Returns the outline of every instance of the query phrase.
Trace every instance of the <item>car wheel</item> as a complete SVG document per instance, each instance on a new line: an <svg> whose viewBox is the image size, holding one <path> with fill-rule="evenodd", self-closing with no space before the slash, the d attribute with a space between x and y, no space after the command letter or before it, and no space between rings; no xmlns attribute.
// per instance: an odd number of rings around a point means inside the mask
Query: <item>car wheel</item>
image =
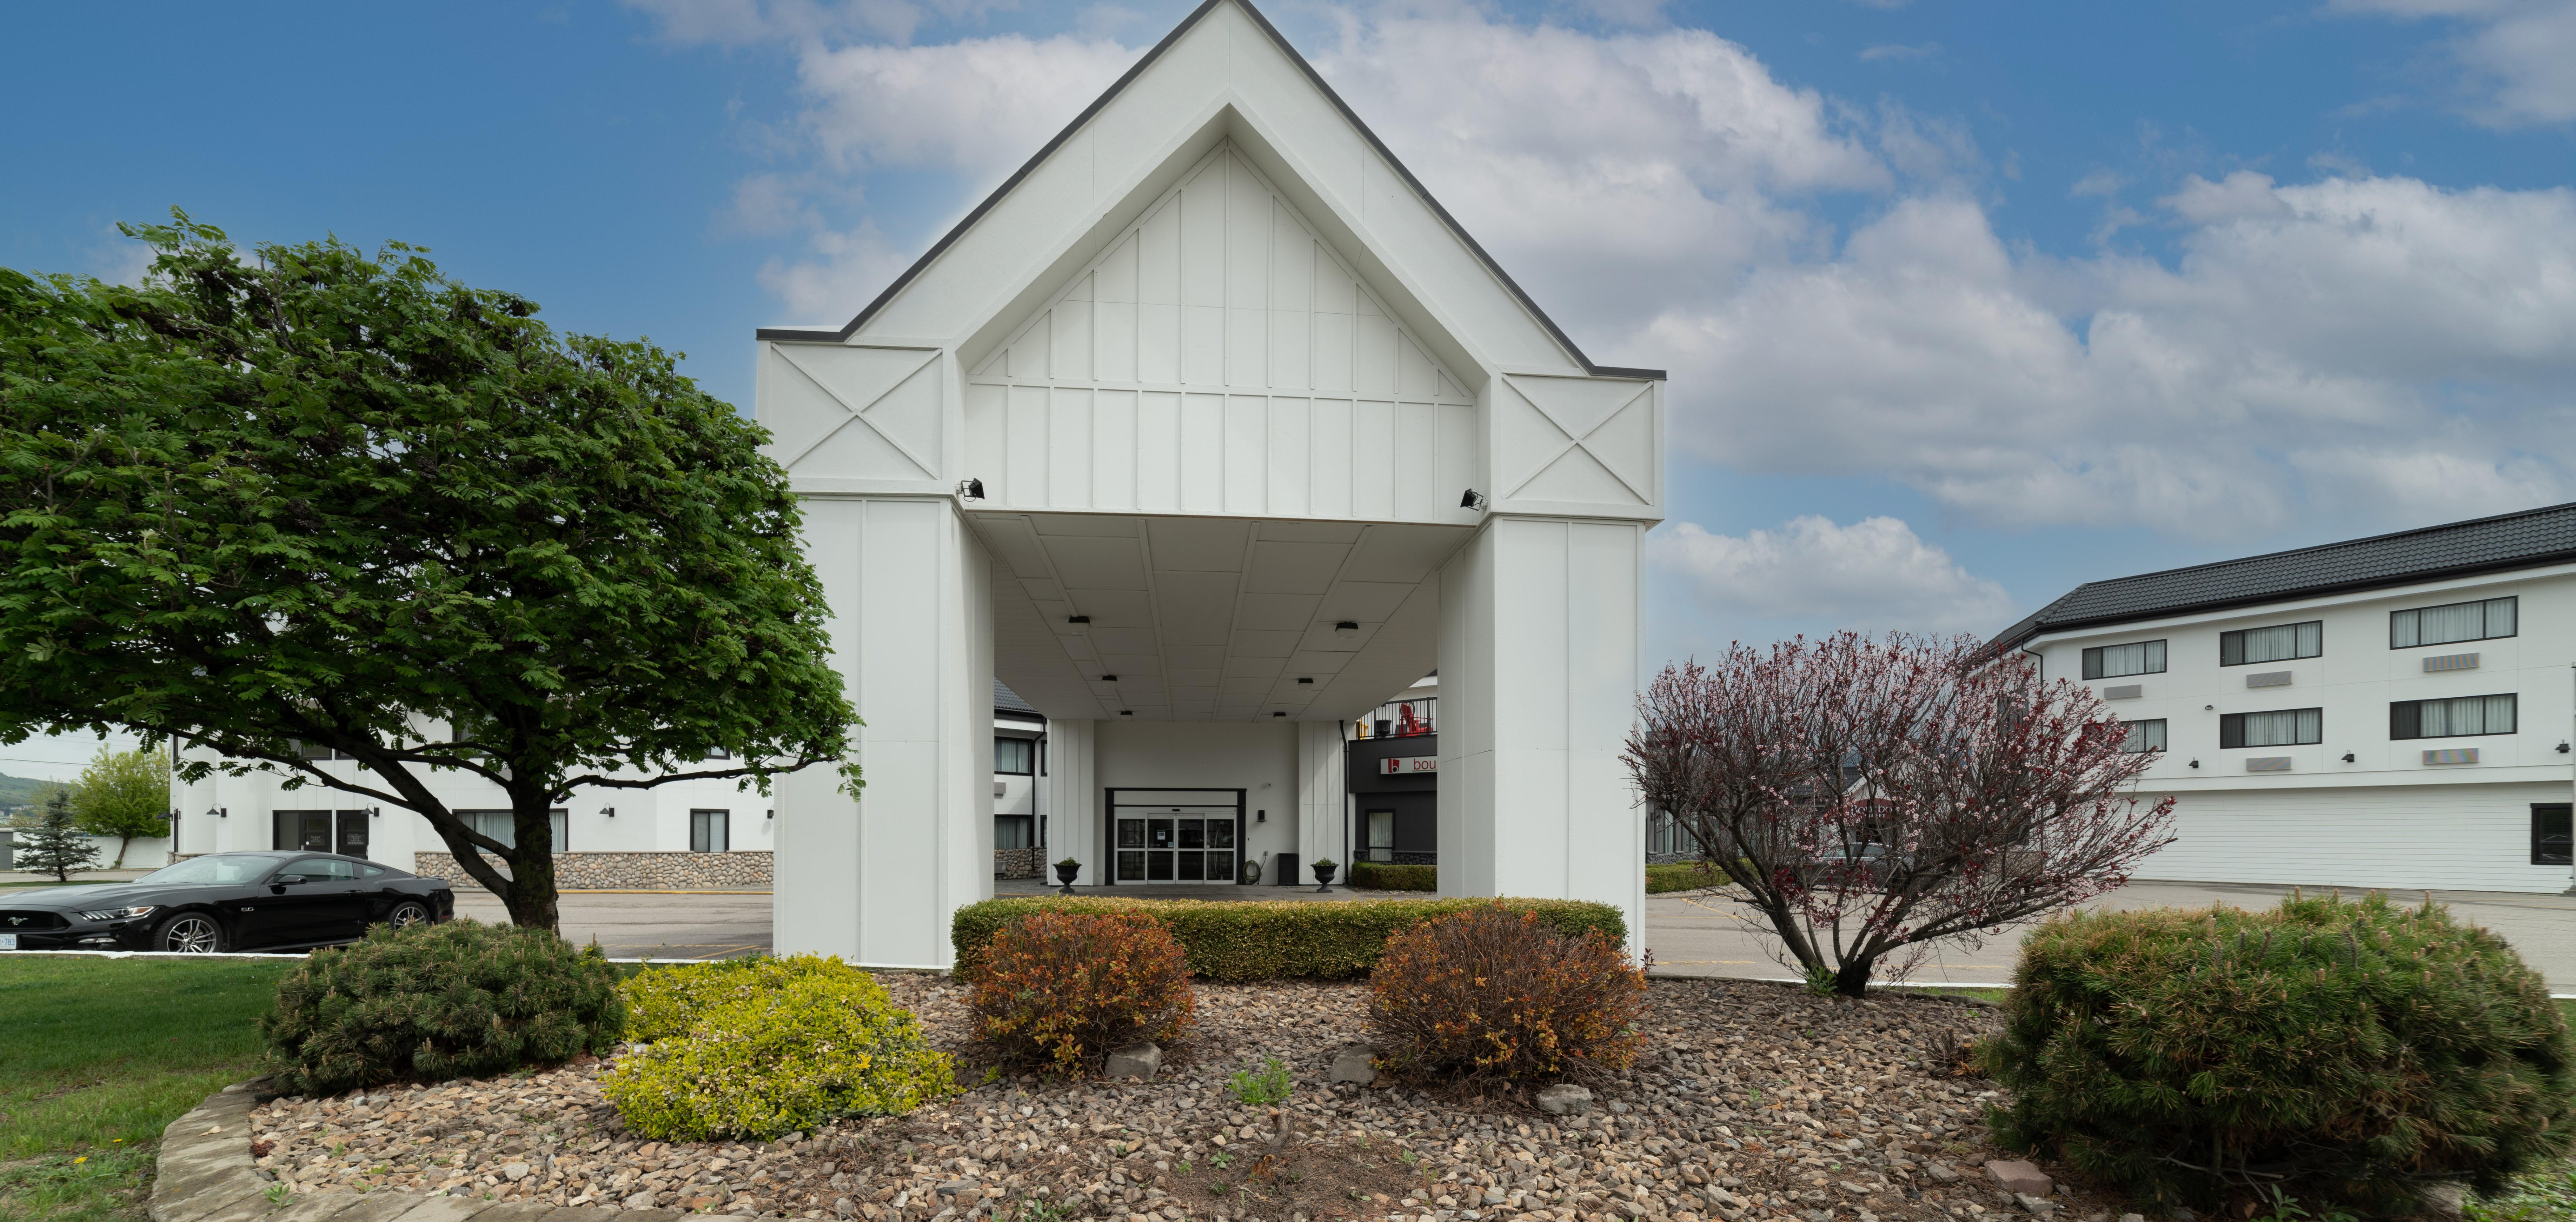
<svg viewBox="0 0 2576 1222"><path fill-rule="evenodd" d="M419 902L406 900L397 904L388 912L382 923L399 930L430 922L433 918L427 907Z"/></svg>
<svg viewBox="0 0 2576 1222"><path fill-rule="evenodd" d="M168 917L156 927L152 939L153 948L159 951L185 953L217 953L225 950L225 939L220 925L211 917L202 913L184 912Z"/></svg>

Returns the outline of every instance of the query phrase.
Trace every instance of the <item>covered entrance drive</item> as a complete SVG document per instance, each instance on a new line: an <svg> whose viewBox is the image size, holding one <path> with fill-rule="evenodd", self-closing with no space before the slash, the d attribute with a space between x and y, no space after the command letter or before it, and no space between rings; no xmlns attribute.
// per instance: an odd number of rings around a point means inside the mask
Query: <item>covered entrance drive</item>
<svg viewBox="0 0 2576 1222"><path fill-rule="evenodd" d="M1173 882L1233 885L1238 881L1244 791L1181 791L1113 789L1106 792L1113 840L1110 857L1113 866L1111 883Z"/></svg>
<svg viewBox="0 0 2576 1222"><path fill-rule="evenodd" d="M776 946L886 967L948 967L950 913L992 893L991 683L998 678L1048 718L1044 844L1078 862L1078 885L1226 884L1260 868L1264 882L1372 850L1347 799L1344 726L1436 669L1443 685L1435 813L1442 893L1600 899L1642 921L1643 818L1618 759L1640 678L1638 587L1643 532L1662 516L1661 371L1597 366L1473 242L1263 18L1242 0L1211 0L844 327L762 330L757 414L805 504L804 541L832 607L834 660L865 723L850 745L867 778L855 801L821 768L790 776L777 790ZM1406 847L1400 815L1375 847L1396 855Z"/></svg>

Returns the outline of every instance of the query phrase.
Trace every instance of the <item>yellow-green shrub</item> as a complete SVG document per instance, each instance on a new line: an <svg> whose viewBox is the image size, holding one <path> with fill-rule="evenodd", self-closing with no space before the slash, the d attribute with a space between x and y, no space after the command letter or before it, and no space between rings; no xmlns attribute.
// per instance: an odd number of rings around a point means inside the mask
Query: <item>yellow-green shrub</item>
<svg viewBox="0 0 2576 1222"><path fill-rule="evenodd" d="M1506 898L1500 900L1475 898L1241 902L1055 896L996 899L958 908L952 919L952 940L959 977L972 981L981 956L1001 926L1014 917L1044 911L1100 913L1143 912L1161 921L1181 944L1193 975L1226 983L1295 978L1344 979L1365 976L1378 961L1390 935L1436 916L1499 904L1508 912L1533 912L1544 925L1570 938L1596 930L1615 943L1623 943L1627 932L1621 912L1610 905L1583 901Z"/></svg>
<svg viewBox="0 0 2576 1222"><path fill-rule="evenodd" d="M704 1013L719 1005L775 991L793 981L816 976L873 985L873 977L837 958L809 955L701 961L644 970L621 984L619 990L626 1004L628 1038L651 1042L687 1033Z"/></svg>
<svg viewBox="0 0 2576 1222"><path fill-rule="evenodd" d="M1650 894L1656 894L1697 889L1720 885L1728 881L1724 875L1713 868L1697 863L1674 863L1670 864L1653 864L1645 867L1646 891Z"/></svg>
<svg viewBox="0 0 2576 1222"><path fill-rule="evenodd" d="M883 989L863 973L808 971L721 1001L699 1014L687 1035L667 1037L623 1059L602 1078L603 1091L630 1129L652 1140L698 1140L716 1136L768 1139L850 1115L896 1115L959 1092L952 1060L929 1046L913 1014L894 1005Z"/></svg>

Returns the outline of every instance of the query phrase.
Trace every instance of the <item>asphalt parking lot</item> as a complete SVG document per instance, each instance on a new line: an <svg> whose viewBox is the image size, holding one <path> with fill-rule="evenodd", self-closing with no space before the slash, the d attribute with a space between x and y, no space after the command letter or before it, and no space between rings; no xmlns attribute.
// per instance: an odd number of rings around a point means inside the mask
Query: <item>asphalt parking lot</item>
<svg viewBox="0 0 2576 1222"><path fill-rule="evenodd" d="M565 894L561 899L562 931L575 942L597 941L614 957L688 959L729 957L766 952L772 946L771 897L767 892L589 892ZM1752 977L1793 976L1771 955L1774 943L1757 915L1709 893L1671 893L1648 897L1645 941L1659 974ZM2496 930L2542 973L2555 993L2576 993L2576 896L2435 891L2434 898L2452 909L2456 917ZM2157 906L2203 907L2215 901L2241 907L2269 907L2290 889L2237 884L2136 883L2097 902L2096 907L2123 909ZM2019 932L2009 931L1978 949L1955 944L1941 946L1913 975L1921 983L1996 984L2009 981ZM499 901L477 890L459 888L458 910L486 922L506 919ZM1338 887L1329 898L1304 890L1263 887L1233 893L1245 899L1337 899L1359 894ZM996 888L1006 893L1038 891L1034 884L1003 884Z"/></svg>

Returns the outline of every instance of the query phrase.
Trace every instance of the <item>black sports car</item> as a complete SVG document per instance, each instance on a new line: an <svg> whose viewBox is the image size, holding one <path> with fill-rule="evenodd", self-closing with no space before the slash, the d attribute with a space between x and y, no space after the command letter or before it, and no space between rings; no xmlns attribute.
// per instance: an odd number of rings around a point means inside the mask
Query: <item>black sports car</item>
<svg viewBox="0 0 2576 1222"><path fill-rule="evenodd" d="M131 950L200 953L299 949L357 940L371 924L407 925L452 918L454 897L447 881L417 876L360 858L290 851L213 853L178 862L126 883L61 887L0 894L0 950Z"/></svg>

